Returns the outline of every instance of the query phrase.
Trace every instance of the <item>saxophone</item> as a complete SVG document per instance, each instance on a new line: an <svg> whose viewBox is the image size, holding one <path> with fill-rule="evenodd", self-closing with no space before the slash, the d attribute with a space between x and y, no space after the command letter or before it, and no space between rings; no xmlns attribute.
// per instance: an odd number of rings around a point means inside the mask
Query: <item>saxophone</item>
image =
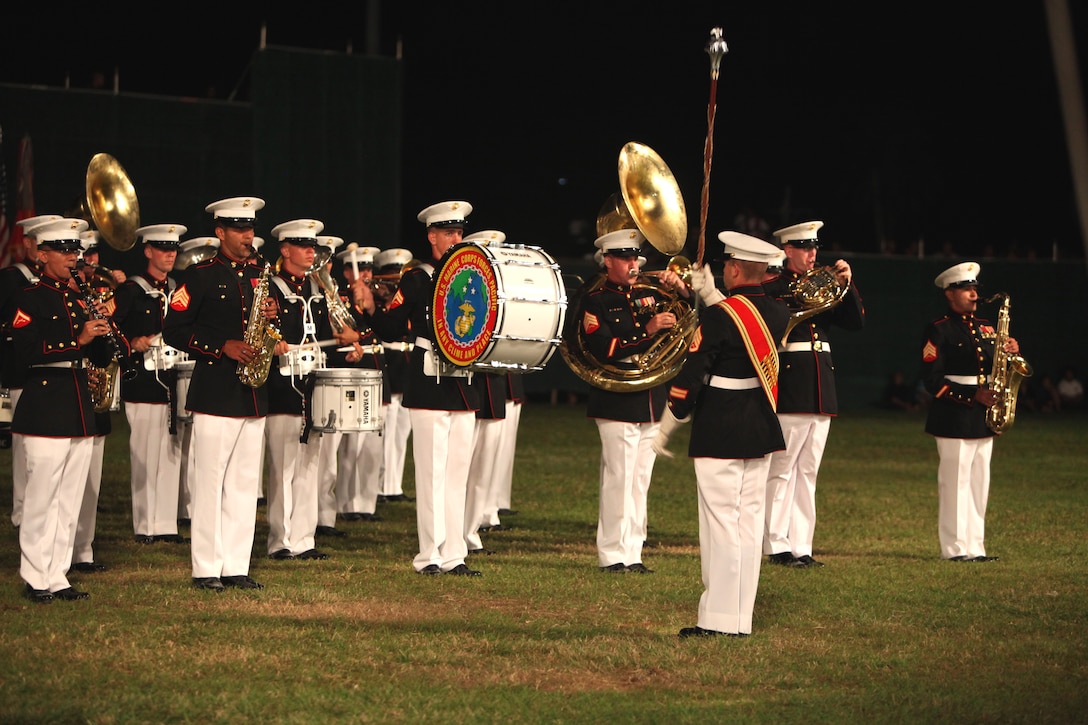
<svg viewBox="0 0 1088 725"><path fill-rule="evenodd" d="M987 425L993 432L1000 434L1009 429L1014 422L1018 390L1023 378L1032 376L1033 370L1024 358L1018 355L1010 355L1003 349L1009 336L1010 312L1010 299L1007 293L999 293L985 300L989 303L1001 298L1002 302L999 312L990 387L996 398L994 405L987 409L986 419Z"/></svg>
<svg viewBox="0 0 1088 725"><path fill-rule="evenodd" d="M258 263L263 262L262 272L255 288L248 322L243 341L257 350L257 354L249 364L239 364L237 374L242 383L253 388L259 387L265 383L269 374L275 346L282 337L278 329L265 318L263 312L264 304L268 296L270 267L267 261L262 259L257 255Z"/></svg>

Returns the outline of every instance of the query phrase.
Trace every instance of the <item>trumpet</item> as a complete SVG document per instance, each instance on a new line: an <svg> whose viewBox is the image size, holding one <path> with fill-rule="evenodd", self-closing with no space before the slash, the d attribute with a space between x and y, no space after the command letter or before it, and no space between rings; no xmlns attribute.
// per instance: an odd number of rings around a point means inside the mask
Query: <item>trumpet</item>
<svg viewBox="0 0 1088 725"><path fill-rule="evenodd" d="M368 282L371 289L375 296L383 303L387 302L395 292L404 274L408 271L422 264L419 259L413 259L406 263L396 272L377 274L372 275Z"/></svg>

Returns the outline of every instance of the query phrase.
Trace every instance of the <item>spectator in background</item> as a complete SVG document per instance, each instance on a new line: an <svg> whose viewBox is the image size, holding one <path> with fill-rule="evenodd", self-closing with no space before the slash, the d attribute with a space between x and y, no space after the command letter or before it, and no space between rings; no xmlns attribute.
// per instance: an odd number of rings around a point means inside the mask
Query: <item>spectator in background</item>
<svg viewBox="0 0 1088 725"><path fill-rule="evenodd" d="M1052 376L1044 373L1037 378L1027 378L1022 382L1019 400L1026 405L1028 409L1034 412L1052 413L1060 411L1061 407L1060 397L1054 384Z"/></svg>
<svg viewBox="0 0 1088 725"><path fill-rule="evenodd" d="M1061 379L1057 382L1057 391L1060 401L1061 408L1065 410L1082 410L1084 403L1084 390L1083 385L1075 370L1072 366L1066 366L1063 371Z"/></svg>
<svg viewBox="0 0 1088 725"><path fill-rule="evenodd" d="M892 410L902 410L913 412L920 408L914 388L906 383L904 373L896 369L890 376L881 400L882 407Z"/></svg>

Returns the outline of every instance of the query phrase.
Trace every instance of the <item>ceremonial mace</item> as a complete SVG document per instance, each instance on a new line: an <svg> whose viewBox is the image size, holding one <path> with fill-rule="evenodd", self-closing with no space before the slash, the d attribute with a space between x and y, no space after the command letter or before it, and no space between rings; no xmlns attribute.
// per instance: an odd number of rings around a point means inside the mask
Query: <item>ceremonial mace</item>
<svg viewBox="0 0 1088 725"><path fill-rule="evenodd" d="M713 150L713 133L716 105L716 94L720 62L722 57L728 50L726 42L722 39L722 30L719 26L711 29L711 36L705 48L710 57L711 63L711 82L707 116L708 122L708 128L704 148L704 177L702 189L700 211L700 224L697 257L696 263L701 266L703 261L704 254L706 223L708 210L710 174Z"/></svg>

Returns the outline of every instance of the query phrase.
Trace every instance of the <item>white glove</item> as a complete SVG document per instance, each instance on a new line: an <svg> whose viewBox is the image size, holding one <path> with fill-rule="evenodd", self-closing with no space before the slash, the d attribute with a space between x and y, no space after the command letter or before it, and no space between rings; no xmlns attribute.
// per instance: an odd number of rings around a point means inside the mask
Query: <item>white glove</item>
<svg viewBox="0 0 1088 725"><path fill-rule="evenodd" d="M707 307L712 306L725 299L725 295L716 288L714 278L709 265L694 266L691 271L690 286L699 296Z"/></svg>
<svg viewBox="0 0 1088 725"><path fill-rule="evenodd" d="M674 458L675 456L667 447L670 436L681 423L685 423L691 418L677 419L673 414L670 407L666 404L657 433L652 443L652 448L657 455L669 458Z"/></svg>

